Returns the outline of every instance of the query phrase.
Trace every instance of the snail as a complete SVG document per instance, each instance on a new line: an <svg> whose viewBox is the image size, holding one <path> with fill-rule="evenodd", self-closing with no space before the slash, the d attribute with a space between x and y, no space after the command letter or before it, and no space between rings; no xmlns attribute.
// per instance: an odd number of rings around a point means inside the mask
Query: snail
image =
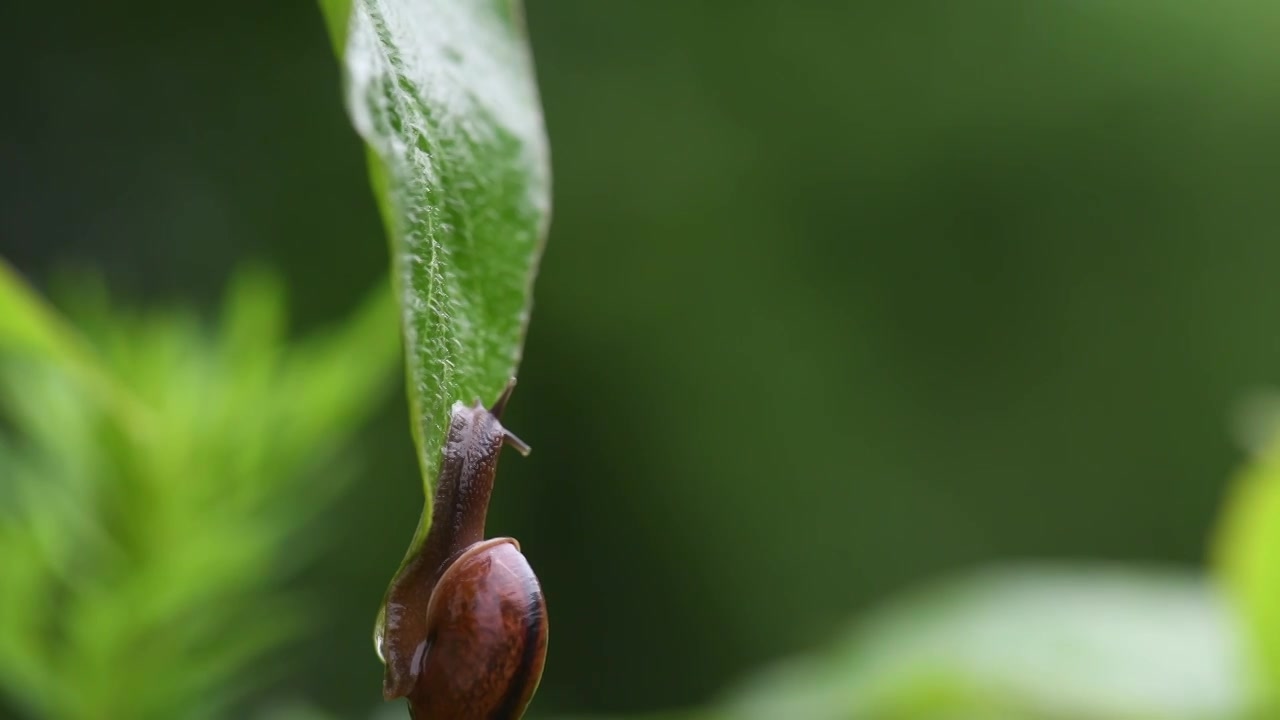
<svg viewBox="0 0 1280 720"><path fill-rule="evenodd" d="M385 665L383 694L387 700L407 697L411 717L420 720L516 720L522 716L540 682L547 648L548 622L542 588L514 538L483 539L488 506L501 450L508 444L525 456L531 449L502 426L499 420L514 388L514 377L492 408L485 409L478 398L473 406L454 403L426 539L389 587L376 641Z"/></svg>

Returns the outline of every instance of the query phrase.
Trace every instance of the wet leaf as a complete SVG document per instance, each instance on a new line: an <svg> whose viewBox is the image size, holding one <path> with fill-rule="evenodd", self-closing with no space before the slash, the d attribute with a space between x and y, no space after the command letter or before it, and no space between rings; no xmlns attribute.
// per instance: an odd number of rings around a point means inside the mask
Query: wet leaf
<svg viewBox="0 0 1280 720"><path fill-rule="evenodd" d="M335 48L343 63L347 106L355 128L367 143L370 177L389 237L393 284L401 310L411 425L423 478L424 509L402 565L387 592L414 582L407 569L429 530L435 479L453 403L495 400L518 368L530 308L533 282L549 219L550 193L549 158L531 60L518 3L510 0L319 0ZM386 607L377 615L374 643L382 657L386 622Z"/></svg>
<svg viewBox="0 0 1280 720"><path fill-rule="evenodd" d="M549 158L531 60L518 2L487 0L322 0L321 6L343 61L348 109L356 129L368 145L371 178L389 236L394 281L401 307L413 430L419 453L428 505L412 547L425 535L433 482L452 404L457 400L493 402L518 367L531 301L532 285L549 219Z"/></svg>

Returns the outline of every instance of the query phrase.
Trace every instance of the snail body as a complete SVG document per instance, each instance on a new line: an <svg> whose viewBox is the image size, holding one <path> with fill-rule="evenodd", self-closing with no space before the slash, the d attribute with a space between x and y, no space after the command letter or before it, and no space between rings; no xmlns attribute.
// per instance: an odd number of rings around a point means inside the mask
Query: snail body
<svg viewBox="0 0 1280 720"><path fill-rule="evenodd" d="M548 629L545 601L537 578L514 538L483 539L487 511L501 449L510 444L525 455L530 449L498 421L514 386L514 380L492 408L455 402L431 514L431 525L419 552L408 561L388 590L378 648L386 664L383 692L387 700L407 697L411 716L417 720L516 720L522 716L540 681L546 653Z"/></svg>

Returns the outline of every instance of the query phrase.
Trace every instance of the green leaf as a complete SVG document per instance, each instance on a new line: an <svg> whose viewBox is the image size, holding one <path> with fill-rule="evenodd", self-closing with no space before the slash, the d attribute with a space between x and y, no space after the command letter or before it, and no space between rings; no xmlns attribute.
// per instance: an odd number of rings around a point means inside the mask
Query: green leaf
<svg viewBox="0 0 1280 720"><path fill-rule="evenodd" d="M453 402L494 401L518 366L531 302L532 286L549 219L550 191L549 153L519 3L508 0L352 0L348 14L339 2L322 1L321 6L343 60L348 109L356 129L368 144L371 180L389 233L394 283L401 308L412 426L424 480L426 507L407 556L412 556L428 529L433 486Z"/></svg>
<svg viewBox="0 0 1280 720"><path fill-rule="evenodd" d="M1271 706L1280 705L1280 435L1271 427L1271 443L1262 446L1256 457L1236 478L1224 509L1213 549L1216 573L1221 579L1231 602L1247 627L1255 680L1263 702Z"/></svg>
<svg viewBox="0 0 1280 720"><path fill-rule="evenodd" d="M1240 678L1243 664L1233 623L1213 590L1198 577L1173 573L1093 568L1012 568L995 570L929 589L867 619L832 654L785 664L745 684L728 705L736 719L802 717L818 720L829 718L1035 720L1195 720L1233 717L1244 710L1246 693Z"/></svg>

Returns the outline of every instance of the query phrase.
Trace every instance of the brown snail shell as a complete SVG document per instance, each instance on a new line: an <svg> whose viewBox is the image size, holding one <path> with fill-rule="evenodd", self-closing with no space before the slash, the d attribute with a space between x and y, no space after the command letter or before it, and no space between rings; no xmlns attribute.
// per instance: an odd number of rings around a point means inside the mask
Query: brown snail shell
<svg viewBox="0 0 1280 720"><path fill-rule="evenodd" d="M537 688L542 673L547 643L547 620L544 601L538 580L513 539L500 538L473 545L450 566L438 583L427 610L428 634L418 681L408 696L412 715L421 720L487 720L491 718L513 719L521 716Z"/></svg>

